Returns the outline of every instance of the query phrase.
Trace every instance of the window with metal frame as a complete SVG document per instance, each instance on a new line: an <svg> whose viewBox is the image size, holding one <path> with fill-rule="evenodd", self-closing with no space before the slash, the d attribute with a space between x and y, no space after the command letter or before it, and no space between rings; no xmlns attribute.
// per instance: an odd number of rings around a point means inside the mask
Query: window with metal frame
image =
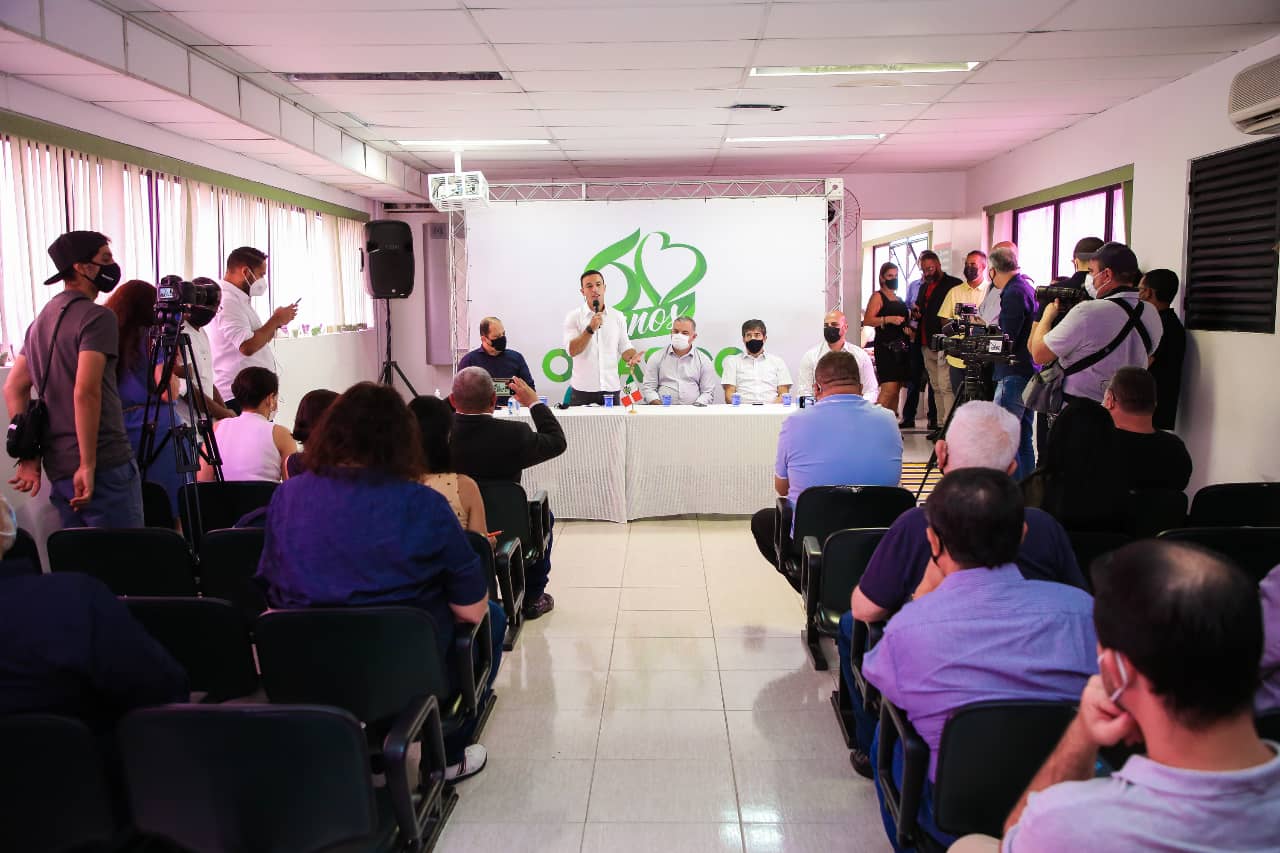
<svg viewBox="0 0 1280 853"><path fill-rule="evenodd" d="M1274 333L1280 253L1280 137L1239 147L1190 162L1184 314L1187 329Z"/></svg>
<svg viewBox="0 0 1280 853"><path fill-rule="evenodd" d="M873 282L878 274L881 265L886 262L892 262L898 266L900 282L909 282L919 277L919 254L930 248L931 232L926 231L887 243L873 246Z"/></svg>
<svg viewBox="0 0 1280 853"><path fill-rule="evenodd" d="M1072 250L1079 239L1092 235L1107 241L1125 242L1126 238L1124 223L1124 202L1122 185L1117 184L1015 210L1013 218L1012 240L1018 246L1019 262L1023 271L1041 284L1048 284L1053 278L1073 275Z"/></svg>

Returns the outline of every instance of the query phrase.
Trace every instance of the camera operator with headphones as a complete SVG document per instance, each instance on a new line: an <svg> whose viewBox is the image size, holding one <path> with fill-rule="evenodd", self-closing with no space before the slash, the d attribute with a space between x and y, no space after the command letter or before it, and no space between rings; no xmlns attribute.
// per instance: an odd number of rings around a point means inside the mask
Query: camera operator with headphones
<svg viewBox="0 0 1280 853"><path fill-rule="evenodd" d="M1129 366L1147 367L1152 353L1161 340L1162 328L1159 313L1140 302L1137 288L1140 272L1136 254L1123 243L1107 242L1088 261L1089 271L1084 287L1093 298L1076 306L1055 326L1062 308L1057 300L1048 306L1032 331L1028 347L1037 364L1046 365L1058 358L1066 374L1063 383L1063 402L1081 397L1101 403L1108 383L1118 369ZM1086 359L1091 361L1082 369L1070 369Z"/></svg>

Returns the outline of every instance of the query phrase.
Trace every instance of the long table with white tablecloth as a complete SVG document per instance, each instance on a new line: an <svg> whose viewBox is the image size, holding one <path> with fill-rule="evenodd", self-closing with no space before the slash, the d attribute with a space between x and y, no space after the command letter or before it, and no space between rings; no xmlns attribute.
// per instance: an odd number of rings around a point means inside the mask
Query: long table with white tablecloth
<svg viewBox="0 0 1280 853"><path fill-rule="evenodd" d="M557 518L623 521L641 518L689 514L746 515L773 503L773 470L777 441L783 420L797 409L778 405L732 407L719 405L704 408L640 406L632 413L623 408L584 407L554 412L565 432L569 448L560 457L526 470L522 482L527 492L545 488Z"/></svg>

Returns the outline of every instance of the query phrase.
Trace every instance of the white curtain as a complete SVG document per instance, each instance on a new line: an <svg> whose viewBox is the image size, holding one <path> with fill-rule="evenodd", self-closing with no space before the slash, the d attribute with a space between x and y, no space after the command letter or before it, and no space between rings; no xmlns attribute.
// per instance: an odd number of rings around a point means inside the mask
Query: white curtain
<svg viewBox="0 0 1280 853"><path fill-rule="evenodd" d="M194 274L189 235L190 221L187 211L184 185L179 179L156 173L151 181L155 200L156 224L156 244L158 263L158 280L169 275L177 275L188 281Z"/></svg>
<svg viewBox="0 0 1280 853"><path fill-rule="evenodd" d="M364 323L370 328L374 327L373 303L364 286L364 275L362 262L364 242L364 227L361 222L347 218L327 217L337 221L337 246L336 259L342 303L342 322L350 324Z"/></svg>
<svg viewBox="0 0 1280 853"><path fill-rule="evenodd" d="M45 288L41 283L56 271L46 249L66 228L65 180L63 159L57 148L15 137L0 138L0 244L2 285L0 296L0 338L16 352L20 350L26 329L37 313L60 289L56 284Z"/></svg>
<svg viewBox="0 0 1280 853"><path fill-rule="evenodd" d="M225 256L221 242L219 199L220 190L209 184L192 181L184 181L185 220L187 225L187 251L191 265L191 276L196 277L204 276L216 281L220 279Z"/></svg>

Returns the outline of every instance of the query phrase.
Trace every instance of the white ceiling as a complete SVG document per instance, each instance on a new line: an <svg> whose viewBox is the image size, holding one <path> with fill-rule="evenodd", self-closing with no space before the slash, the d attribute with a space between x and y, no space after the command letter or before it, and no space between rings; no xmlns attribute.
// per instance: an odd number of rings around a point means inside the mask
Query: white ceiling
<svg viewBox="0 0 1280 853"><path fill-rule="evenodd" d="M1280 2L1265 0L695 0L373 0L363 9L351 0L112 0L108 5L214 59L391 157L430 172L450 169L451 154L405 151L395 139L546 138L545 148L467 152L463 167L482 168L491 180L649 176L825 175L877 171L963 170L1162 85L1280 33ZM288 152L275 149L265 135L198 104L150 97L150 86L127 76L106 85L87 61L62 59L53 67L39 51L18 44L0 67L32 81L175 130L288 166ZM863 77L749 78L750 66L965 61L982 62L971 72ZM346 82L290 83L280 75L294 72L483 71L502 71L505 80L479 83ZM880 141L789 144L726 142L729 136L845 134L886 133ZM780 112L728 111L738 101L784 105ZM341 170L317 157L311 174Z"/></svg>

